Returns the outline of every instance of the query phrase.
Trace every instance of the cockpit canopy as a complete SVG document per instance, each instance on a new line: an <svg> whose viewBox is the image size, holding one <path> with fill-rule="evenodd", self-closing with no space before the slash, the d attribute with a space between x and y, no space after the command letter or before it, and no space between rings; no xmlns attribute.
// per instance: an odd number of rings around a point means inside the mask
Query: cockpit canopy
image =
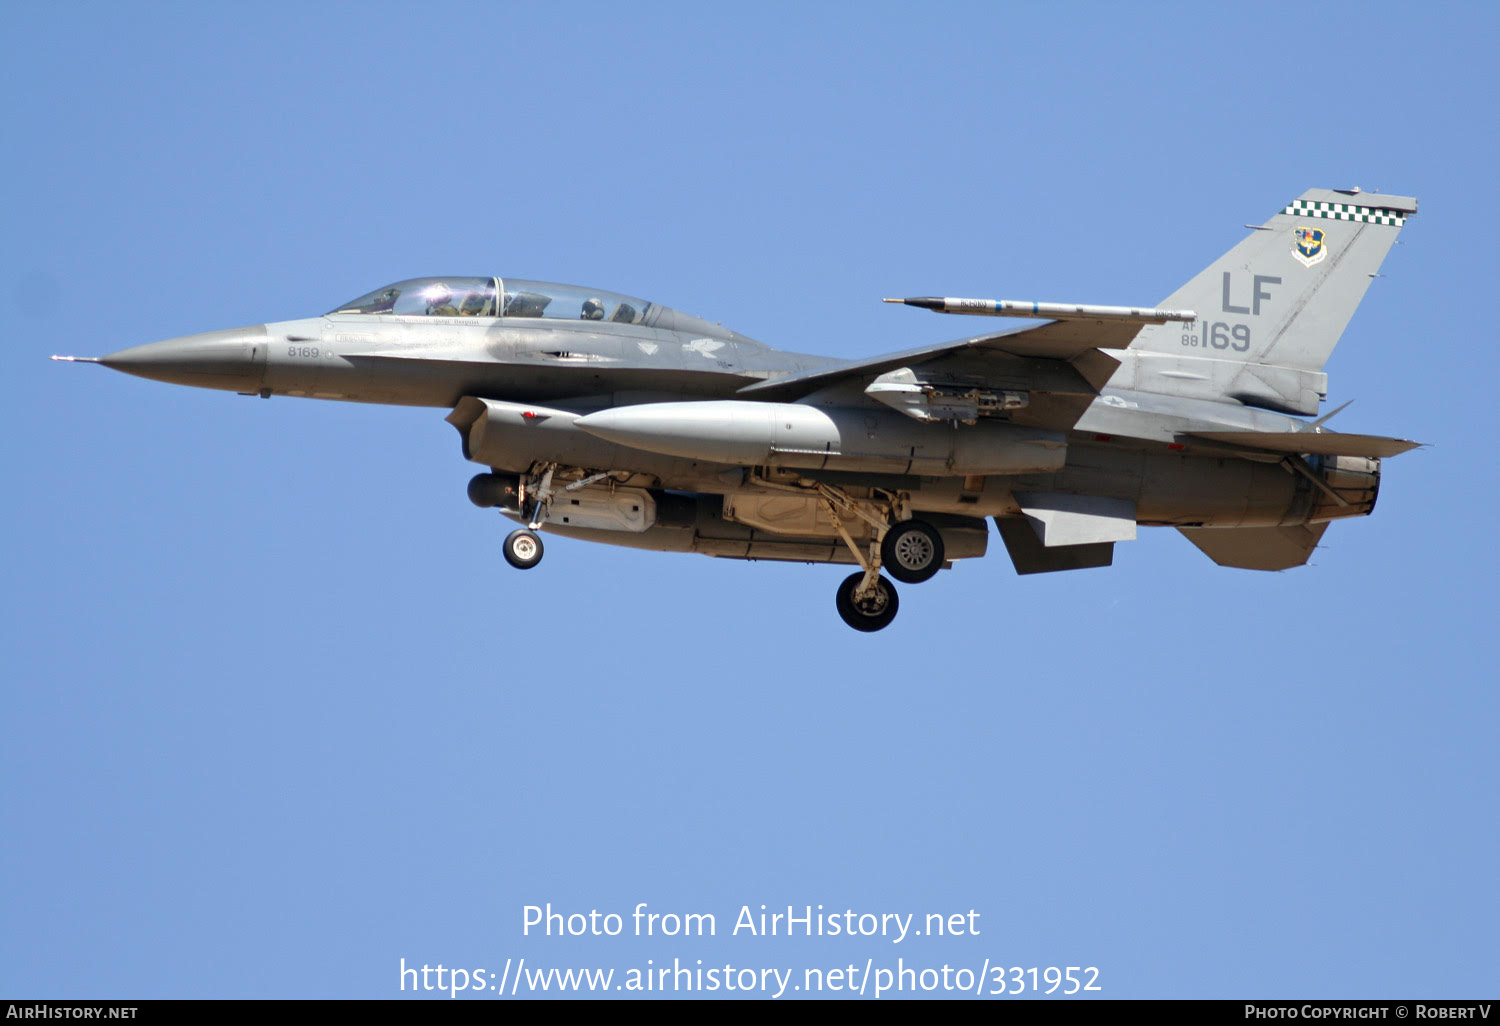
<svg viewBox="0 0 1500 1026"><path fill-rule="evenodd" d="M574 286L535 281L493 278L449 277L412 279L389 285L338 307L331 314L386 314L408 316L486 317L529 317L655 325L664 311L659 305L627 296Z"/></svg>

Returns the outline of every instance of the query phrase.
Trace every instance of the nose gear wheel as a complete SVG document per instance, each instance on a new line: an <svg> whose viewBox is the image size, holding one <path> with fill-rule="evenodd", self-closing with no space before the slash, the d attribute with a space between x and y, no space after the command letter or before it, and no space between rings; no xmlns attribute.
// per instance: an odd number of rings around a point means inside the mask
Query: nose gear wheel
<svg viewBox="0 0 1500 1026"><path fill-rule="evenodd" d="M515 569L529 569L535 566L541 561L544 550L540 536L529 529L524 528L511 532L505 539L503 545L503 557Z"/></svg>

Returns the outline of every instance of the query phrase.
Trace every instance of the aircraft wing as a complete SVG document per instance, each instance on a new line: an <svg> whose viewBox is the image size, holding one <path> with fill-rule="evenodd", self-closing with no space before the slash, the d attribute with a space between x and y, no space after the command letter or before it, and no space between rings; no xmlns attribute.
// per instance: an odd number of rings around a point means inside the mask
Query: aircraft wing
<svg viewBox="0 0 1500 1026"><path fill-rule="evenodd" d="M1017 358L1046 359L1069 363L1096 390L1103 386L1119 363L1103 350L1127 348L1141 328L1141 323L1117 320L1076 318L1053 321L845 363L751 384L737 393L771 401L791 401L840 382L871 378L900 367L913 367L950 358L968 357L970 365L988 354L1002 359Z"/></svg>

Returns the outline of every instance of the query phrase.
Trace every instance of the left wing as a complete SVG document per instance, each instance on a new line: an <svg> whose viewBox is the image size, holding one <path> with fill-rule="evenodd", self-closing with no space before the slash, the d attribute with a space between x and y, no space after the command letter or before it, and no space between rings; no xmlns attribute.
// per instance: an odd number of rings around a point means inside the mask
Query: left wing
<svg viewBox="0 0 1500 1026"><path fill-rule="evenodd" d="M1119 362L1101 350L1127 348L1142 326L1139 322L1100 319L1057 320L864 359L752 384L739 390L739 394L775 401L791 401L840 382L874 377L891 370L953 357L1039 358L1069 363L1097 390L1107 379Z"/></svg>
<svg viewBox="0 0 1500 1026"><path fill-rule="evenodd" d="M1002 376L1011 376L1015 359L1041 359L1069 364L1095 392L1101 389L1120 362L1102 350L1127 348L1143 326L1197 318L1194 311L937 297L884 300L945 313L988 316L1057 318L1043 323L809 371L750 385L738 391L759 399L791 401L840 382L871 378L894 369L949 361L965 365L968 374L982 376L986 356L1013 361L999 366Z"/></svg>

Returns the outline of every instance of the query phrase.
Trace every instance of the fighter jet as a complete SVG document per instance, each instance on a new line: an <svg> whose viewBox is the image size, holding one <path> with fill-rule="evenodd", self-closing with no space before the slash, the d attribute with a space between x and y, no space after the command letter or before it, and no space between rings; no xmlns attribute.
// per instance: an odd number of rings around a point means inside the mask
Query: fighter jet
<svg viewBox="0 0 1500 1026"><path fill-rule="evenodd" d="M1414 441L1329 431L1319 413L1327 392L1325 363L1406 220L1417 211L1416 199L1350 190L1310 190L1249 232L1244 240L1154 308L940 297L885 300L944 314L1032 319L1002 330L867 359L841 360L779 351L724 327L656 303L590 288L498 277L443 276L399 281L342 304L322 316L186 336L93 358L69 357L152 379L265 397L286 396L446 408L467 459L488 468L469 481L468 498L521 524L503 541L503 557L517 569L534 569L543 557L542 533L649 550L857 566L836 590L836 608L847 625L866 633L888 627L898 610L894 580L913 585L987 550L989 517L1020 575L1103 567L1141 525L1173 527L1220 566L1275 571L1305 564L1332 520L1371 513L1384 459L1417 446Z"/></svg>

